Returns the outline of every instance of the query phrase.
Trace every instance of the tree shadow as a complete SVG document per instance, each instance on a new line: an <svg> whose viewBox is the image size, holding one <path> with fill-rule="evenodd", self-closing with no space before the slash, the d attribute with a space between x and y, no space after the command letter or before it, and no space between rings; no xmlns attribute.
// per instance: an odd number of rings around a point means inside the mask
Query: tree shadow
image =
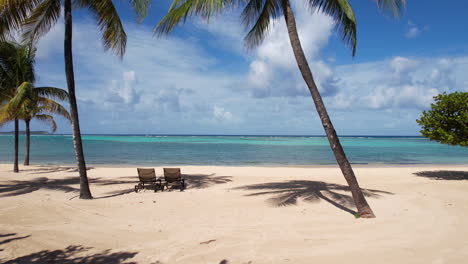
<svg viewBox="0 0 468 264"><path fill-rule="evenodd" d="M25 172L32 172L29 174L43 174L59 172L78 172L78 168L75 166L36 166L38 167L27 169L23 169L20 171ZM86 170L90 170L95 168L94 167L87 167Z"/></svg>
<svg viewBox="0 0 468 264"><path fill-rule="evenodd" d="M436 171L422 171L414 173L412 174L422 177L428 178L434 180L468 180L468 172L466 171L459 171L443 170L440 170Z"/></svg>
<svg viewBox="0 0 468 264"><path fill-rule="evenodd" d="M18 237L14 237L8 238L4 240L0 241L0 245L6 244L16 240L24 239L29 237L32 235L28 235L26 236ZM0 235L0 237L6 237L15 236L18 234L14 233L9 233L11 234L4 234Z"/></svg>
<svg viewBox="0 0 468 264"><path fill-rule="evenodd" d="M214 174L185 174L183 175L187 184L187 188L197 189L201 189L211 187L218 184L224 184L232 181L231 176L215 176L216 174L212 173Z"/></svg>
<svg viewBox="0 0 468 264"><path fill-rule="evenodd" d="M98 253L92 253L86 252L92 249L91 247L86 247L72 245L60 250L44 250L9 260L2 260L4 264L60 264L125 264L136 264L136 262L126 262L139 253L136 252L117 252L111 253L110 250L105 250Z"/></svg>
<svg viewBox="0 0 468 264"><path fill-rule="evenodd" d="M320 181L294 180L283 182L275 182L242 186L233 189L261 191L245 195L248 196L273 195L273 197L267 199L267 202L277 207L295 205L296 205L299 199L309 202L318 202L323 200L340 209L351 214L355 215L357 212L349 208L351 207L355 207L355 205L348 186L338 184L328 183ZM377 198L381 197L381 194L392 194L394 193L379 190L367 189L362 189L363 194L367 197Z"/></svg>
<svg viewBox="0 0 468 264"><path fill-rule="evenodd" d="M23 195L37 191L41 189L60 191L68 193L69 192L79 192L79 181L80 181L78 177L69 177L62 179L51 179L44 177L40 177L31 180L23 181L10 181L6 184L0 184L0 197L15 196ZM119 177L124 179L117 180L107 179L103 178L99 178L89 179L89 183L92 185L99 185L103 186L110 185L124 185L133 184L138 181L133 178L135 177ZM129 193L129 188L124 190L115 191L110 195L106 197L113 197L124 194ZM126 178L131 178L134 180L123 180Z"/></svg>
<svg viewBox="0 0 468 264"><path fill-rule="evenodd" d="M15 233L8 233L6 234L0 234L0 238L4 237L13 236L17 234Z"/></svg>
<svg viewBox="0 0 468 264"><path fill-rule="evenodd" d="M41 189L50 190L61 191L66 193L71 192L79 193L79 177L69 177L61 179L50 179L46 177L39 177L31 180L23 181L18 180L10 181L4 184L0 184L0 197L17 196L34 192ZM96 178L90 178L89 181L90 185L104 186L115 185L121 185L126 187L124 188L106 193L102 196L95 197L95 199L111 198L131 193L134 191L134 186L138 181L138 176L124 176L110 179L104 177ZM188 188L193 188L197 189L210 187L216 184L222 184L232 181L230 176L222 176L212 177L216 174L204 175L206 174L184 174Z"/></svg>

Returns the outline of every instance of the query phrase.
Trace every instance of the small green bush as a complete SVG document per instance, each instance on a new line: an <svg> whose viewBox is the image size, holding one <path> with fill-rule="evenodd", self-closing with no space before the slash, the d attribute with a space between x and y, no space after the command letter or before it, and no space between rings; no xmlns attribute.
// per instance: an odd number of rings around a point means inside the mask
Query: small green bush
<svg viewBox="0 0 468 264"><path fill-rule="evenodd" d="M435 141L445 144L453 145L468 146L468 92L455 92L449 94L443 93L434 97L435 103L431 104L431 109L423 112L419 120L415 120L422 128L421 133L423 136Z"/></svg>

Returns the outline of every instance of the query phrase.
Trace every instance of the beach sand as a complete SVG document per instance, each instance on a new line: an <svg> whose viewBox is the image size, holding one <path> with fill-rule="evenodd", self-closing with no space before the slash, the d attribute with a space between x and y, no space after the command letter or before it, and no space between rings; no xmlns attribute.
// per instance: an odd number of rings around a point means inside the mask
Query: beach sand
<svg viewBox="0 0 468 264"><path fill-rule="evenodd" d="M182 166L182 173L186 175L189 187L183 192L176 190L153 193L150 189L136 194L133 190L137 180L136 167L96 167L89 170L90 186L95 200L82 200L78 198L78 174L73 168L52 166L21 166L18 174L12 173L12 164L2 164L0 168L0 263L208 263L212 264L309 263L466 263L468 256L468 166L431 165L423 166L361 166L354 168L358 179L377 218L373 219L355 219L353 214L355 210L343 177L337 167L238 167ZM162 175L162 167L155 167L157 174Z"/></svg>

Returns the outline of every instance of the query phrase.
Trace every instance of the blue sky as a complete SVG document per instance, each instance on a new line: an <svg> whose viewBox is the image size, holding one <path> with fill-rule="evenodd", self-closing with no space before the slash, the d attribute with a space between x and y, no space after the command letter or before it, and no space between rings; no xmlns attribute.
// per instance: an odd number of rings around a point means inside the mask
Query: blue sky
<svg viewBox="0 0 468 264"><path fill-rule="evenodd" d="M155 1L144 23L136 24L134 15L124 1L116 1L128 36L127 51L122 61L110 52L104 52L94 18L82 11L75 12L74 37L75 74L82 133L149 134L277 134L324 135L323 130L312 101L295 63L282 17L273 22L269 35L257 49L245 50L243 43L245 31L240 22L238 10L232 10L210 20L209 24L200 17L178 27L169 37L156 38L151 31L169 7L169 1ZM302 44L332 120L339 135L418 135L419 128L415 121L423 110L428 108L434 95L446 91L468 91L468 37L466 33L468 21L461 19L468 8L468 1L457 1L458 6L444 5L435 0L421 1L408 0L407 9L398 21L378 10L373 0L351 0L358 22L358 48L355 58L334 32L334 24L330 17L306 8L305 1L293 1ZM63 25L60 21L38 44L37 67L37 86L46 85L66 88L63 60ZM70 125L60 119L58 133L71 133ZM46 129L41 125L33 122L33 130Z"/></svg>

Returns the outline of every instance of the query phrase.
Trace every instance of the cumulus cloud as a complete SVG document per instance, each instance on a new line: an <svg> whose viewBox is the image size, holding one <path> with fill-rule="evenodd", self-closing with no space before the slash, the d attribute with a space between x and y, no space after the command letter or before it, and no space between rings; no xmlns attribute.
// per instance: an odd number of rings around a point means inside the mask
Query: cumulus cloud
<svg viewBox="0 0 468 264"><path fill-rule="evenodd" d="M215 120L223 122L236 122L236 123L240 121L238 117L235 116L230 112L226 110L222 107L218 106L213 106L213 116Z"/></svg>
<svg viewBox="0 0 468 264"><path fill-rule="evenodd" d="M74 43L75 77L83 133L138 133L263 134L323 134L313 103L295 62L284 23L281 18L275 21L269 35L258 49L246 54L241 42L245 32L236 19L226 19L224 23L197 24L198 30L206 30L203 34L191 36L190 40L172 36L161 39L154 38L151 27L126 24L129 43L126 55L122 60L103 50L99 32L93 21L79 20L74 24ZM376 134L395 133L416 133L418 129L414 121L422 108L427 107L435 93L445 91L466 90L468 86L468 58L419 58L399 56L385 60L338 66L331 66L329 58L321 58L321 50L327 43L334 27L332 19L320 13L311 14L304 8L296 8L299 32L303 46L318 85L337 128L342 133L366 133L372 129ZM66 86L63 61L63 26L59 23L39 44L37 69L38 73L38 85ZM61 133L69 132L69 124L65 123L59 127ZM231 27L224 34L219 25ZM218 46L215 52L211 49L214 45Z"/></svg>
<svg viewBox="0 0 468 264"><path fill-rule="evenodd" d="M462 80L468 79L459 73L462 69L466 69L465 63L467 58L459 59L435 58L410 58L397 56L389 60L371 63L357 64L352 66L343 66L337 67L341 89L338 94L331 98L330 102L333 107L337 109L354 109L358 108L367 109L426 109L432 101L434 96L441 92L466 90ZM459 77L458 81L455 76Z"/></svg>
<svg viewBox="0 0 468 264"><path fill-rule="evenodd" d="M104 99L103 105L109 108L127 106L131 108L139 102L140 96L135 87L136 83L136 76L135 71L131 70L122 73L122 78L119 80L112 80L110 85L107 90L102 99Z"/></svg>
<svg viewBox="0 0 468 264"><path fill-rule="evenodd" d="M282 17L272 21L272 25L268 35L263 42L257 49L254 57L251 63L247 85L251 90L252 96L260 98L274 96L308 96L308 91L303 79L298 69L290 43L284 19ZM319 52L326 45L334 27L333 20L328 16L314 10L313 16L307 8L296 8L296 15L299 34L303 48L315 77L318 86L323 96L328 96L337 92L337 80L331 68L323 61L319 59Z"/></svg>
<svg viewBox="0 0 468 264"><path fill-rule="evenodd" d="M408 38L415 38L421 35L423 32L428 30L430 28L426 27L421 27L417 25L411 21L408 21L407 25L407 29L405 33L405 37Z"/></svg>

